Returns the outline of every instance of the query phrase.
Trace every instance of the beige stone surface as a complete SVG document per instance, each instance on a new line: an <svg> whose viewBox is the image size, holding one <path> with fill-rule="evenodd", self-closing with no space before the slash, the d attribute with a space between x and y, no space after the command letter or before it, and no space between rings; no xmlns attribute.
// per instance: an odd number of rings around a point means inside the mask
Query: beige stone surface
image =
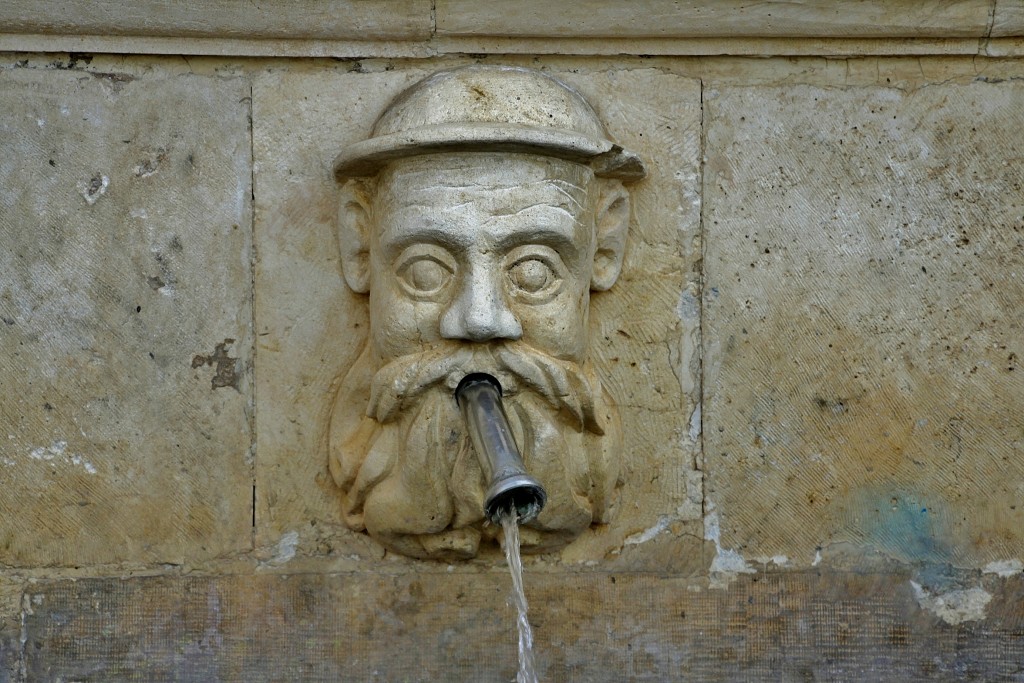
<svg viewBox="0 0 1024 683"><path fill-rule="evenodd" d="M704 93L707 137L704 314L704 428L708 502L720 522L720 544L749 558L783 555L800 566L842 549L904 561L979 567L1024 556L1024 428L1020 408L1024 395L1022 304L1024 296L1024 153L1019 114L1024 108L1024 86L1008 81L916 89L779 87L710 89Z"/></svg>
<svg viewBox="0 0 1024 683"><path fill-rule="evenodd" d="M992 3L988 0L874 0L852 3L833 0L812 0L798 3L775 1L752 3L745 0L665 2L658 0L631 3L627 8L619 3L594 0L584 2L552 3L541 0L527 0L504 6L501 12L484 11L479 0L437 0L435 9L437 34L550 37L577 36L641 37L654 36L692 37L930 37L983 36L988 26Z"/></svg>
<svg viewBox="0 0 1024 683"><path fill-rule="evenodd" d="M86 0L70 3L56 1L10 0L0 5L0 25L4 33L52 33L109 35L242 38L353 38L361 40L401 39L406 40L427 38L431 29L430 0L333 0L321 1L263 0L258 3L239 2L235 0L205 0L195 3L170 3L159 0L137 0L128 4L114 0Z"/></svg>
<svg viewBox="0 0 1024 683"><path fill-rule="evenodd" d="M994 38L1012 36L1016 37L1024 36L1024 3L1012 0L995 1L995 5L992 28L990 35Z"/></svg>
<svg viewBox="0 0 1024 683"><path fill-rule="evenodd" d="M134 76L117 72L87 73L49 69L14 69L1 72L0 169L0 419L0 565L76 566L127 561L143 563L196 561L250 548L251 340L249 87L243 80L230 78Z"/></svg>
<svg viewBox="0 0 1024 683"><path fill-rule="evenodd" d="M435 69L425 66L367 73L334 71L305 74L268 73L257 78L254 89L254 130L257 252L256 283L258 432L257 485L257 538L270 562L287 543L297 555L320 554L341 563L380 555L376 544L341 527L339 494L329 476L323 440L335 379L351 365L366 339L366 301L348 292L341 276L334 225L338 191L329 170L332 157L346 145L365 138L378 114L398 92ZM567 561L599 560L610 553L623 556L620 561L644 565L644 542L670 535L689 547L699 534L700 488L690 422L698 387L696 279L698 208L699 85L695 81L651 70L588 72L584 67L558 67L551 72L575 86L596 106L613 139L640 153L654 171L633 189L634 214L622 277L612 291L592 298L592 338L599 369L624 413L627 472L620 517L608 528L588 533L563 553Z"/></svg>

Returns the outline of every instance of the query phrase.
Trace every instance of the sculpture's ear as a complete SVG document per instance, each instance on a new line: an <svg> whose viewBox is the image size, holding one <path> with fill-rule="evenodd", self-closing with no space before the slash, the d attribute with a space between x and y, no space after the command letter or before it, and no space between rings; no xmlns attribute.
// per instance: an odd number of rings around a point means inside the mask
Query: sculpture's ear
<svg viewBox="0 0 1024 683"><path fill-rule="evenodd" d="M620 180L605 180L600 181L600 195L595 217L596 235L596 247L591 284L591 289L597 291L607 291L616 281L621 270L630 215L630 204L629 195Z"/></svg>
<svg viewBox="0 0 1024 683"><path fill-rule="evenodd" d="M364 294L369 291L370 271L369 264L370 246L372 179L356 178L349 180L342 186L339 205L338 228L338 240L341 257L342 272L348 285L354 292Z"/></svg>

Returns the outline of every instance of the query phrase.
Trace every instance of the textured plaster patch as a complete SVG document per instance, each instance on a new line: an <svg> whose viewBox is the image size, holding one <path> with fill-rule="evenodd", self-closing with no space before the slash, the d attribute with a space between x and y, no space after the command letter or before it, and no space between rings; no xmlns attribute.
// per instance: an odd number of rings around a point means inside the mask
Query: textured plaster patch
<svg viewBox="0 0 1024 683"><path fill-rule="evenodd" d="M921 608L928 610L950 625L955 625L968 621L984 620L986 607L992 599L992 595L981 588L975 588L951 591L939 594L933 594L914 581L910 581L916 599Z"/></svg>
<svg viewBox="0 0 1024 683"><path fill-rule="evenodd" d="M294 558L299 540L299 535L297 531L289 531L283 535L276 545L275 554L271 561L274 564L284 564Z"/></svg>
<svg viewBox="0 0 1024 683"><path fill-rule="evenodd" d="M67 442L62 440L55 440L49 446L32 448L29 452L29 458L49 462L64 462L81 468L90 474L96 474L97 470L95 466L81 455L77 453L67 453ZM5 464L16 464L14 460L4 459Z"/></svg>
<svg viewBox="0 0 1024 683"><path fill-rule="evenodd" d="M689 424L689 437L691 442L696 443L700 436L701 432L701 407L699 403L692 412Z"/></svg>
<svg viewBox="0 0 1024 683"><path fill-rule="evenodd" d="M709 570L710 574L710 588L725 588L740 574L756 573L757 570L753 567L736 551L722 548L720 540L721 534L719 517L716 510L709 508L709 512L704 518L704 525L705 539L714 542L716 549L716 555Z"/></svg>
<svg viewBox="0 0 1024 683"><path fill-rule="evenodd" d="M656 524L641 532L628 536L624 541L624 545L633 545L645 543L653 539L661 533L667 530L673 519L667 516L661 516Z"/></svg>
<svg viewBox="0 0 1024 683"><path fill-rule="evenodd" d="M1024 562L1018 559L1011 559L1009 560L994 561L989 563L983 568L983 572L989 574L995 574L1003 579L1024 572Z"/></svg>

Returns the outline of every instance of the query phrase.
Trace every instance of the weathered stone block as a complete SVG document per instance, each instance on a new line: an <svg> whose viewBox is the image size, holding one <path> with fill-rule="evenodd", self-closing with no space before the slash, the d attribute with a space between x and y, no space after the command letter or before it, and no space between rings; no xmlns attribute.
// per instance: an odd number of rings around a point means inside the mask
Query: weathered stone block
<svg viewBox="0 0 1024 683"><path fill-rule="evenodd" d="M510 681L516 669L514 609L506 603L511 581L504 571L468 576L441 572L399 576L357 574L88 580L44 583L31 588L25 620L27 680L264 682L361 680L414 681L458 680ZM1024 657L1023 579L985 579L984 589L991 599L983 617L952 625L919 606L905 574L782 573L743 578L724 590L711 590L685 581L632 573L619 574L526 575L526 591L534 627L537 670L541 680L604 682L609 681L863 680L896 681L1013 680Z"/></svg>
<svg viewBox="0 0 1024 683"><path fill-rule="evenodd" d="M726 88L705 93L707 135L704 430L708 498L721 519L721 545L753 558L783 555L802 565L833 545L907 561L978 567L1024 555L1024 426L1019 408L1024 400L1024 322L1024 146L1018 113L1024 109L1024 85L1007 83L935 86L907 92L882 88Z"/></svg>
<svg viewBox="0 0 1024 683"><path fill-rule="evenodd" d="M22 620L21 622L23 581L0 577L0 683L10 683L18 680L21 672L23 645L21 641L22 631Z"/></svg>
<svg viewBox="0 0 1024 683"><path fill-rule="evenodd" d="M251 395L250 159L248 85L241 79L197 77L139 77L118 73L17 69L0 72L0 149L0 319L0 423L4 424L0 447L0 564L23 566L75 566L126 561L178 563L219 556L250 547L251 476L249 467Z"/></svg>
<svg viewBox="0 0 1024 683"><path fill-rule="evenodd" d="M441 66L362 72L268 73L257 78L254 89L254 131L256 208L256 314L258 345L257 539L271 559L300 554L323 555L341 563L377 555L379 548L341 526L340 496L327 470L325 432L337 383L364 345L367 331L366 299L349 293L341 276L336 230L338 187L329 170L333 157L347 145L366 138L377 116L400 91ZM575 87L597 108L613 139L640 154L650 169L650 178L631 187L634 211L623 274L612 290L591 298L591 344L607 388L624 413L627 473L618 519L608 528L585 535L564 552L566 561L592 561L619 552L626 537L653 538L660 534L699 534L699 506L691 504L697 456L689 421L697 399L698 314L694 296L700 254L698 193L700 94L698 82L655 70L591 71L575 62L550 71ZM629 549L630 564L643 566L643 553Z"/></svg>

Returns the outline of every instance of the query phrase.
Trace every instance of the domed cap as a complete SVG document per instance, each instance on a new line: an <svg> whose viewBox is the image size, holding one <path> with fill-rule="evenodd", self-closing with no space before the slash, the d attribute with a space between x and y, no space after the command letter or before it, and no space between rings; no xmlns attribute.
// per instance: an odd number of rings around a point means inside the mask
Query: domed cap
<svg viewBox="0 0 1024 683"><path fill-rule="evenodd" d="M376 122L371 138L347 147L333 162L337 179L374 175L384 164L394 159L427 153L465 151L498 151L531 153L561 158L590 166L597 176L634 180L645 176L644 164L637 155L610 141L595 111L579 93L559 80L538 71L517 67L474 65L439 72L413 85L394 100Z"/></svg>

